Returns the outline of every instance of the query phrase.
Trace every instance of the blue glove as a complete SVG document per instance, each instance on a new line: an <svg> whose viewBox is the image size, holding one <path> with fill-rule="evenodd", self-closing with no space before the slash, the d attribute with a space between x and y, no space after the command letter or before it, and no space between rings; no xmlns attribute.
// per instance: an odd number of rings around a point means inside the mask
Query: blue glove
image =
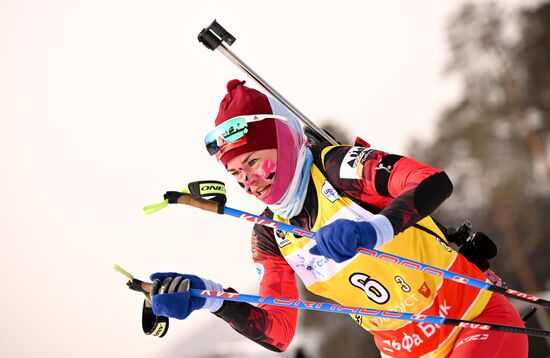
<svg viewBox="0 0 550 358"><path fill-rule="evenodd" d="M363 247L370 249L379 247L388 242L393 238L394 232L390 222L384 215L375 215L367 221L358 222L345 219L339 219L319 229L316 233L316 245L309 250L311 254L323 256L339 263L347 260L355 256L358 248Z"/></svg>
<svg viewBox="0 0 550 358"><path fill-rule="evenodd" d="M223 286L210 280L204 279L194 275L183 274L172 272L163 272L161 273L154 273L150 277L153 283L151 292L152 298L152 308L155 315L176 318L182 320L186 318L195 310L207 308L214 312L220 308L224 300L217 300L212 298L194 297L190 295L189 288L207 290L223 291Z"/></svg>

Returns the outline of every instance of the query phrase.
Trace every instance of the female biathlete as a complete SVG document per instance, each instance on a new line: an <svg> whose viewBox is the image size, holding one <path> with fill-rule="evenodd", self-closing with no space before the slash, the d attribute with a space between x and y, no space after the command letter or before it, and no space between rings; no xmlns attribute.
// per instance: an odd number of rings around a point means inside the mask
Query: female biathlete
<svg viewBox="0 0 550 358"><path fill-rule="evenodd" d="M244 85L244 81L232 80L227 85L227 93L220 105L214 128L205 139L207 148L248 193L268 205L261 215L317 232L317 241L255 224L250 249L260 280L260 295L298 299L296 274L309 291L344 305L423 314L523 327L521 318L505 297L364 255L356 254L357 247L373 248L482 280L486 279L482 271L450 247L443 234L430 215L452 193L452 185L445 172L406 157L390 154L363 146L342 145L311 148L296 117L275 99ZM524 335L352 315L353 320L373 335L383 357L527 357L528 345ZM193 275L174 273L156 273L151 276L155 288L151 299L155 315L185 319L193 310L205 308L229 323L236 331L268 349L279 352L286 349L294 336L297 319L297 309L192 297L186 292L178 292L179 283L188 279L192 288L223 290L223 285Z"/></svg>

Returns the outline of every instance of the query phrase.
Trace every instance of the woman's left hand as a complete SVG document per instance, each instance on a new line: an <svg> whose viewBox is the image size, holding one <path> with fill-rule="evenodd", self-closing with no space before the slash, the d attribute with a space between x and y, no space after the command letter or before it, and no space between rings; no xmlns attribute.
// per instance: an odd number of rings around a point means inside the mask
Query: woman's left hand
<svg viewBox="0 0 550 358"><path fill-rule="evenodd" d="M369 249L379 247L388 242L393 238L393 229L388 219L382 215L374 215L370 220L357 222L345 219L339 219L330 224L324 226L316 232L316 238L317 244L309 250L311 254L320 255L338 262L343 262L355 256L358 248L363 247Z"/></svg>

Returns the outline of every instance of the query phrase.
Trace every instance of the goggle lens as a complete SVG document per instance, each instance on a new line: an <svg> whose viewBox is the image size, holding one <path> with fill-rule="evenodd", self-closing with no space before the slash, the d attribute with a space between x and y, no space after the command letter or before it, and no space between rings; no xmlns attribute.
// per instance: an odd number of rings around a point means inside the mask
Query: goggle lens
<svg viewBox="0 0 550 358"><path fill-rule="evenodd" d="M286 121L288 120L284 117L275 115L248 115L244 116L240 116L232 118L220 124L206 136L204 141L207 150L210 155L215 155L220 151L221 147L228 143L233 143L244 137L247 132L248 134L248 123L270 118Z"/></svg>

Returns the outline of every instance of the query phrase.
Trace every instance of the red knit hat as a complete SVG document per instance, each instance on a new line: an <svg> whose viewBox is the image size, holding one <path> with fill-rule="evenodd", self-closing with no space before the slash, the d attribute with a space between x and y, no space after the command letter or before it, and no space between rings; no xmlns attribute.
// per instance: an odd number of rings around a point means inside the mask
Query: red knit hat
<svg viewBox="0 0 550 358"><path fill-rule="evenodd" d="M227 92L228 92L220 104L218 114L215 120L216 127L227 120L240 115L267 114L274 114L267 96L254 89L244 86L245 81L235 79L227 82ZM219 159L225 167L231 159L247 152L265 149L277 148L277 136L276 132L275 119L266 119L261 121L248 123L248 131L245 136L246 140L246 144L230 149L221 155Z"/></svg>

